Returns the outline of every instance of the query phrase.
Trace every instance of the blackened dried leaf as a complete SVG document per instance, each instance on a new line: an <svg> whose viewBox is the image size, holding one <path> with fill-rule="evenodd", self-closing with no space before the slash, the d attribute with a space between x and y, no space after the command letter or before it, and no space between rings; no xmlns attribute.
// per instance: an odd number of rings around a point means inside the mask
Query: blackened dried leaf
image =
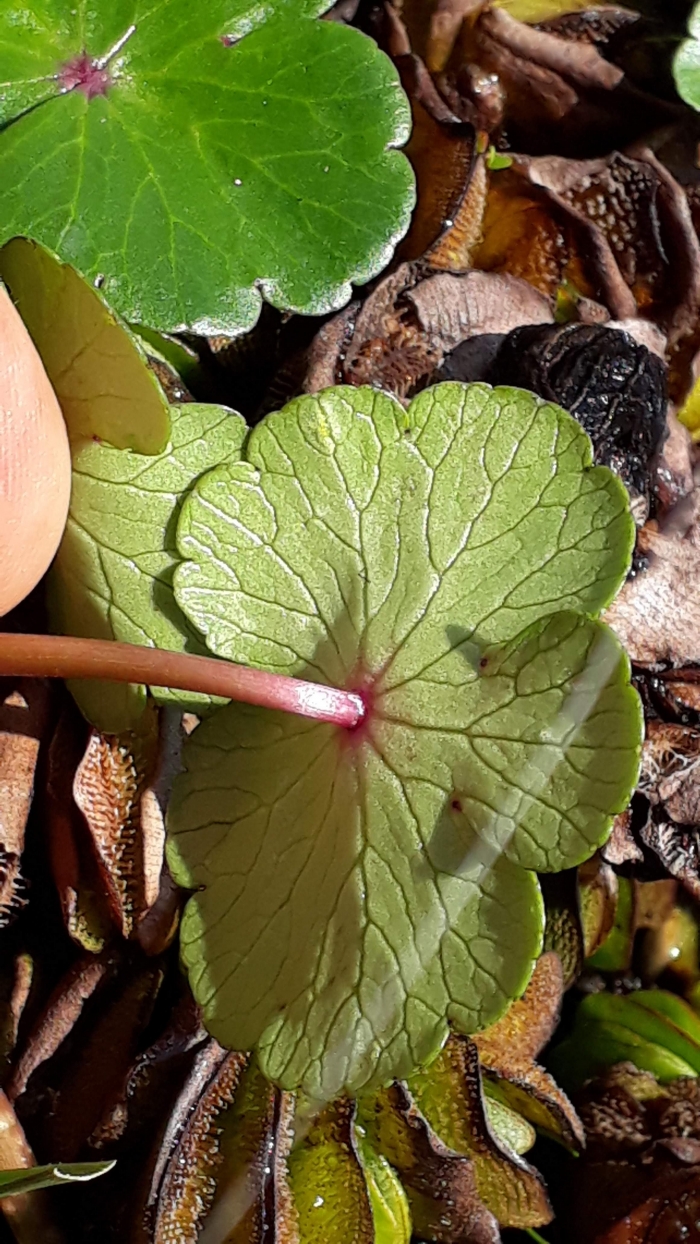
<svg viewBox="0 0 700 1244"><path fill-rule="evenodd" d="M666 431L666 371L660 359L625 333L603 326L569 324L519 328L506 338L491 366L491 382L511 384L534 391L541 397L558 403L579 421L593 442L595 461L613 468L633 493L649 498L651 465Z"/></svg>

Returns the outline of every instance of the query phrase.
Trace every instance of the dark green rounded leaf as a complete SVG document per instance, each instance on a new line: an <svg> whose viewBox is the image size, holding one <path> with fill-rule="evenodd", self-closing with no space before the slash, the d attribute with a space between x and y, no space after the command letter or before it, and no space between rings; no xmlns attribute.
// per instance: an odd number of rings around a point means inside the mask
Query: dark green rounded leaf
<svg viewBox="0 0 700 1244"><path fill-rule="evenodd" d="M408 224L414 197L412 172L404 155L392 149L407 141L410 113L393 66L369 38L341 24L314 20L324 0L275 0L262 6L251 0L215 0L203 5L184 0L126 0L90 5L84 0L23 0L0 10L0 241L19 233L35 237L101 285L110 303L128 319L164 330L187 326L198 332L239 332L256 322L262 295L278 306L316 315L341 306L350 296L350 282L364 282L383 268Z"/></svg>

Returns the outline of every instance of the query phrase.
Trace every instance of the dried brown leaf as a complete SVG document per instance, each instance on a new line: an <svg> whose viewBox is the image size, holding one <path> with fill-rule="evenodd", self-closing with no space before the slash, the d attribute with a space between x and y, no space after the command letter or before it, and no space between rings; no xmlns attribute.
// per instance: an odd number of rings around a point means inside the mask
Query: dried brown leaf
<svg viewBox="0 0 700 1244"><path fill-rule="evenodd" d="M565 281L584 296L604 304L615 319L623 319L636 314L636 303L620 272L611 248L600 228L557 193L540 184L529 172L534 164L539 175L541 163L518 157L513 166L492 175L484 218L483 239L473 256L474 266L483 270L507 273L527 280L551 299Z"/></svg>
<svg viewBox="0 0 700 1244"><path fill-rule="evenodd" d="M430 19L425 54L429 70L434 73L440 72L448 63L464 20L476 17L485 6L485 0L436 0Z"/></svg>
<svg viewBox="0 0 700 1244"><path fill-rule="evenodd" d="M474 248L479 239L486 197L487 179L483 157L477 153L475 129L454 116L439 95L425 66L414 54L398 57L396 64L412 107L413 126L406 152L413 166L417 183L417 203L408 235L399 248L399 258L410 261L424 256L431 266L459 271L467 269Z"/></svg>
<svg viewBox="0 0 700 1244"><path fill-rule="evenodd" d="M610 837L601 850L602 857L612 865L619 865L630 862L637 862L643 860L643 853L632 831L632 812L629 809L615 817Z"/></svg>
<svg viewBox="0 0 700 1244"><path fill-rule="evenodd" d="M157 745L157 716L153 714L148 732L133 738L105 735L91 729L84 755L78 764L73 784L74 801L84 816L91 837L101 877L114 921L124 937L132 935L139 915L147 909L146 847L141 820L141 802L154 767Z"/></svg>
<svg viewBox="0 0 700 1244"><path fill-rule="evenodd" d="M506 1069L510 1060L533 1060L551 1037L558 1021L562 995L562 971L560 959L554 952L547 952L538 959L531 981L522 997L511 1004L503 1017L483 1032L474 1037L483 1064L492 1069Z"/></svg>
<svg viewBox="0 0 700 1244"><path fill-rule="evenodd" d="M611 931L614 923L618 891L617 876L611 867L598 853L578 868L578 887L579 909L584 940L584 958L592 956Z"/></svg>
<svg viewBox="0 0 700 1244"><path fill-rule="evenodd" d="M700 1207L700 1094L697 1078L682 1078L662 1088L649 1073L640 1072L630 1064L621 1064L587 1086L581 1097L581 1115L585 1122L589 1147L587 1160L581 1164L574 1188L573 1220L577 1238L584 1244L674 1244L694 1238Z"/></svg>
<svg viewBox="0 0 700 1244"><path fill-rule="evenodd" d="M58 1161L73 1161L120 1090L150 1017L163 977L163 967L153 960L145 962L105 953L99 958L91 958L70 972L52 996L45 1011L30 1034L7 1088L23 1119L41 1139L43 1149Z"/></svg>
<svg viewBox="0 0 700 1244"><path fill-rule="evenodd" d="M478 335L502 335L527 324L541 324L553 321L551 302L527 283L512 276L472 271L460 276L440 274L428 278L406 292L406 299L415 309L421 327L435 347L445 354L450 353L463 343Z"/></svg>
<svg viewBox="0 0 700 1244"><path fill-rule="evenodd" d="M644 527L638 536L638 550L647 560L647 566L627 581L603 617L617 634L633 661L652 668L665 665L700 664L700 549L694 542L691 534L668 533L652 522Z"/></svg>
<svg viewBox="0 0 700 1244"><path fill-rule="evenodd" d="M426 1069L411 1077L410 1086L416 1105L437 1135L455 1151L464 1155L473 1163L477 1193L502 1227L540 1227L551 1220L552 1214L543 1180L537 1171L511 1149L495 1132L486 1110L482 1089L479 1055L474 1041L452 1035L435 1061Z"/></svg>
<svg viewBox="0 0 700 1244"><path fill-rule="evenodd" d="M666 870L684 886L696 901L700 901L700 830L695 827L681 827L673 822L662 819L650 819L646 826L641 829L640 836L647 847L655 853Z"/></svg>
<svg viewBox="0 0 700 1244"><path fill-rule="evenodd" d="M361 1123L374 1147L384 1154L399 1175L409 1200L414 1228L418 1236L445 1244L501 1244L497 1220L486 1208L479 1197L474 1164L471 1160L449 1148L438 1138L416 1106L406 1086L396 1083L362 1106Z"/></svg>
<svg viewBox="0 0 700 1244"><path fill-rule="evenodd" d="M209 1038L201 1022L201 1015L189 991L185 989L174 1007L165 1030L154 1043L138 1053L113 1099L108 1104L98 1124L89 1137L89 1148L100 1152L95 1155L103 1158L105 1150L118 1156L133 1149L136 1142L156 1124L169 1117L193 1063L196 1052ZM121 1152L112 1148L119 1141L124 1142Z"/></svg>
<svg viewBox="0 0 700 1244"><path fill-rule="evenodd" d="M164 862L165 810L174 778L179 768L182 731L179 715L171 710L151 713L142 736L105 736L89 729L74 709L67 708L61 716L49 750L48 813L52 867L68 932L82 947L97 953L117 930L124 937L137 937L148 954L159 954L174 938L181 899Z"/></svg>
<svg viewBox="0 0 700 1244"><path fill-rule="evenodd" d="M35 1024L16 1063L6 1089L10 1101L14 1102L25 1090L31 1076L40 1065L52 1057L72 1031L82 1012L85 1004L108 974L109 967L106 955L99 958L87 957L73 966L60 983L49 999L43 1012Z"/></svg>
<svg viewBox="0 0 700 1244"><path fill-rule="evenodd" d="M365 300L355 319L353 334L345 349L342 371L344 382L356 385L371 384L404 397L433 372L441 357L428 340L404 300L405 293L419 282L421 274L417 264L403 264L381 281Z"/></svg>
<svg viewBox="0 0 700 1244"><path fill-rule="evenodd" d="M96 953L100 952L114 929L85 822L74 801L72 787L74 774L83 754L88 735L87 724L73 704L67 704L61 713L48 750L48 767L46 801L49 857L65 925L70 937L84 949Z"/></svg>
<svg viewBox="0 0 700 1244"><path fill-rule="evenodd" d="M40 746L47 733L50 723L52 694L47 681L22 679L11 684L5 679L0 694L0 926L7 924L24 904L24 885L20 871L25 832L34 793L35 778Z"/></svg>
<svg viewBox="0 0 700 1244"><path fill-rule="evenodd" d="M0 1201L1 1212L11 1229L14 1239L21 1244L63 1244L64 1236L50 1216L49 1200L45 1192L33 1192L4 1198ZM36 1160L11 1104L4 1092L0 1091L0 1169L5 1170L25 1168L36 1165Z"/></svg>
<svg viewBox="0 0 700 1244"><path fill-rule="evenodd" d="M376 286L359 311L356 303L321 328L307 354L307 368L304 391L313 391L331 383L370 384L388 389L402 398L432 380L445 357L465 342L487 337L490 344L483 366L487 367L503 333L517 326L552 321L551 303L526 282L511 277L474 271L458 275L438 273L423 278L418 264L403 264Z"/></svg>
<svg viewBox="0 0 700 1244"><path fill-rule="evenodd" d="M459 95L473 108L479 109L479 99L474 87L487 76L496 80L501 101L501 115L492 119L507 130L513 146L533 152L580 155L622 146L678 115L677 107L632 85L618 65L604 57L608 41L639 15L617 10L609 12L607 23L586 22L583 14L567 22L523 23L506 11L508 4L487 5L478 20L464 22L441 80L442 88L455 112L459 112Z"/></svg>
<svg viewBox="0 0 700 1244"><path fill-rule="evenodd" d="M654 482L654 487L661 515L666 515L680 502L692 493L695 486L694 475L694 466L691 437L687 429L681 424L671 410L667 414L667 435L662 448L657 465Z"/></svg>
<svg viewBox="0 0 700 1244"><path fill-rule="evenodd" d="M522 998L513 1002L501 1020L473 1038L485 1075L497 1092L498 1097L520 1113L534 1125L573 1149L579 1149L583 1142L583 1132L575 1110L552 1076L533 1061L555 1031L559 1016L564 982L562 964L557 953L549 951L541 955L530 983Z"/></svg>
<svg viewBox="0 0 700 1244"><path fill-rule="evenodd" d="M180 1244L210 1244L225 1239L231 1244L257 1244L273 1237L280 1244L299 1244L298 1211L290 1186L287 1162L293 1135L293 1098L276 1090L263 1076L247 1054L227 1053L211 1040L196 1055L192 1069L176 1103L152 1164L145 1207L138 1219L135 1244L167 1244L175 1239ZM350 1117L345 1125L340 1117L344 1107L339 1103L336 1110L329 1108L328 1124L339 1146L349 1141ZM302 1195L317 1195L311 1186Z"/></svg>
<svg viewBox="0 0 700 1244"><path fill-rule="evenodd" d="M560 36L535 28L517 20L503 9L495 8L486 12L480 17L479 27L488 37L514 57L550 70L579 87L612 90L623 80L623 71L617 66L605 60L591 43L570 41Z"/></svg>
<svg viewBox="0 0 700 1244"><path fill-rule="evenodd" d="M593 5L590 0L571 0L565 4L563 12L561 2L554 1L550 7L560 10L537 22L538 28L561 36L570 41L590 43L599 48L607 45L611 38L626 28L640 22L640 14L628 8L597 2Z"/></svg>
<svg viewBox="0 0 700 1244"><path fill-rule="evenodd" d="M552 156L529 161L528 169L531 179L590 220L591 224L602 232L638 310L665 328L672 344L695 323L700 295L700 249L684 191L648 148L638 147L629 156L615 152L605 159L577 161ZM624 313L614 312L619 319Z"/></svg>
<svg viewBox="0 0 700 1244"><path fill-rule="evenodd" d="M171 1115L155 1159L146 1206L137 1225L136 1239L161 1244L176 1239L184 1244L196 1244L202 1224L216 1193L215 1175L222 1161L217 1124L220 1115L232 1105L248 1061L245 1054L228 1054L211 1040L197 1055L192 1071Z"/></svg>

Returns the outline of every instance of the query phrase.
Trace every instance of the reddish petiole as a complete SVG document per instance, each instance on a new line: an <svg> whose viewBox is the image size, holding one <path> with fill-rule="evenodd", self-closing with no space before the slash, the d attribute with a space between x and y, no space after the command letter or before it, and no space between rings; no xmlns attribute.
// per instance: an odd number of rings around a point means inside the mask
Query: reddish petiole
<svg viewBox="0 0 700 1244"><path fill-rule="evenodd" d="M224 697L254 705L284 711L349 728L358 726L365 712L363 699L355 693L283 675L266 672L210 657L177 653L112 641L58 636L0 633L0 676L57 677L68 679L100 679L120 682L139 683Z"/></svg>

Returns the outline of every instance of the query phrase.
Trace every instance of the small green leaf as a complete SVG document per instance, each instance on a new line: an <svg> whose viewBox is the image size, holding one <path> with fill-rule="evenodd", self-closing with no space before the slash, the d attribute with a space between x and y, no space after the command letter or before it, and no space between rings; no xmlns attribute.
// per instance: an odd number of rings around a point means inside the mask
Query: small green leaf
<svg viewBox="0 0 700 1244"><path fill-rule="evenodd" d="M635 930L634 919L634 891L633 882L621 875L618 879L618 890L613 927L605 940L589 959L589 965L597 971L624 971L631 965L632 945Z"/></svg>
<svg viewBox="0 0 700 1244"><path fill-rule="evenodd" d="M130 325L131 329L142 342L150 361L156 359L164 363L177 374L189 389L194 390L203 383L203 371L199 357L193 346L185 344L183 339L170 334L161 333L142 325Z"/></svg>
<svg viewBox="0 0 700 1244"><path fill-rule="evenodd" d="M82 442L74 448L71 505L65 533L49 579L53 628L65 634L118 640L175 651L206 652L200 637L176 604L171 584L177 558L175 532L179 507L196 478L216 464L238 457L248 427L238 414L218 406L189 404L172 408L172 439L162 455L148 456L93 442ZM132 727L144 709L145 687L84 682L70 685L84 714L102 730L116 733ZM176 702L200 712L208 699L177 692ZM169 699L171 692L154 688L157 699Z"/></svg>
<svg viewBox="0 0 700 1244"><path fill-rule="evenodd" d="M651 1072L663 1083L684 1076L694 1076L700 1074L700 1021L691 1007L681 999L664 991L638 991L624 997L605 993L589 995L579 1005L572 1034L553 1051L552 1064L556 1074L567 1086L576 1087L589 1077L620 1061L631 1061L638 1069Z"/></svg>
<svg viewBox="0 0 700 1244"><path fill-rule="evenodd" d="M47 1165L20 1169L0 1171L0 1198L14 1196L42 1189L78 1182L88 1182L112 1170L116 1161Z"/></svg>
<svg viewBox="0 0 700 1244"><path fill-rule="evenodd" d="M353 282L365 281L382 270L407 227L414 200L413 176L406 157L394 149L408 138L410 112L395 69L371 40L341 23L314 21L330 0L219 0L192 5L189 0L120 0L88 6L81 0L22 0L0 11L0 212L3 241L19 233L35 237L94 281L99 280L110 303L129 320L163 330L189 327L196 332L240 332L255 323L263 295L275 305L319 315L345 304Z"/></svg>
<svg viewBox="0 0 700 1244"><path fill-rule="evenodd" d="M489 171L499 171L511 167L513 163L513 158L508 154L499 152L492 144L486 152L485 159L486 165Z"/></svg>
<svg viewBox="0 0 700 1244"><path fill-rule="evenodd" d="M374 1244L410 1244L412 1234L410 1211L405 1191L396 1173L385 1157L374 1149L368 1140L362 1127L355 1127L355 1145L362 1167L371 1207L374 1231Z"/></svg>
<svg viewBox="0 0 700 1244"><path fill-rule="evenodd" d="M673 62L673 74L678 92L682 99L694 109L700 112L700 3L696 3L687 19L688 38L681 43L675 54Z"/></svg>
<svg viewBox="0 0 700 1244"><path fill-rule="evenodd" d="M372 1206L363 1168L356 1147L353 1124L356 1105L349 1098L343 1097L329 1104L318 1114L306 1121L298 1110L296 1125L302 1134L287 1158L287 1184L293 1207L298 1244L316 1244L317 1240L329 1244L376 1244Z"/></svg>
<svg viewBox="0 0 700 1244"><path fill-rule="evenodd" d="M170 429L169 406L156 379L145 364L145 354L130 330L113 315L98 293L69 266L59 263L53 255L34 243L17 238L0 249L0 278L5 282L40 355L46 371L60 403L72 442L95 438L145 454L160 453L167 445Z"/></svg>
<svg viewBox="0 0 700 1244"><path fill-rule="evenodd" d="M503 1145L503 1138L492 1131L482 1089L478 1054L474 1043L452 1036L434 1062L411 1077L408 1086L415 1104L438 1137L449 1149L469 1157L473 1163L479 1197L503 1227L541 1226L551 1221L552 1215L543 1179L536 1170L521 1158L516 1150Z"/></svg>
<svg viewBox="0 0 700 1244"><path fill-rule="evenodd" d="M433 1131L412 1100L405 1084L395 1083L371 1096L362 1096L358 1103L358 1125L372 1150L384 1155L398 1175L407 1197L415 1238L419 1240L440 1240L445 1238L445 1225L449 1224L449 1240L472 1239L492 1242L499 1238L496 1220L481 1201L477 1192L474 1165L471 1160L447 1147Z"/></svg>
<svg viewBox="0 0 700 1244"><path fill-rule="evenodd" d="M497 1139L500 1145L504 1145L520 1156L530 1150L536 1141L536 1133L534 1127L521 1115L496 1097L492 1097L488 1094L486 1084L484 1084L484 1105L489 1127Z"/></svg>
<svg viewBox="0 0 700 1244"><path fill-rule="evenodd" d="M242 1050L257 1044L264 1072L273 1080L322 1100L409 1072L435 1055L447 1034L447 1020L466 1033L484 1027L524 990L541 945L544 910L534 868L557 870L585 858L607 835L613 814L625 807L638 772L642 717L625 656L610 631L590 618L608 603L626 574L634 536L624 488L607 469L592 467L590 442L570 415L519 390L446 384L420 394L406 413L392 398L368 389L337 389L297 400L259 424L247 440L246 460L221 466L200 479L182 508L177 537L185 561L175 572L175 599L218 656L359 691L368 705L365 721L353 733L236 704L223 709L190 736L170 815L170 863L179 884L199 891L189 902L182 925L182 952L209 1028L223 1044Z"/></svg>
<svg viewBox="0 0 700 1244"><path fill-rule="evenodd" d="M599 0L495 0L494 7L504 9L519 21L532 24L548 21L557 17L587 9L595 9Z"/></svg>

